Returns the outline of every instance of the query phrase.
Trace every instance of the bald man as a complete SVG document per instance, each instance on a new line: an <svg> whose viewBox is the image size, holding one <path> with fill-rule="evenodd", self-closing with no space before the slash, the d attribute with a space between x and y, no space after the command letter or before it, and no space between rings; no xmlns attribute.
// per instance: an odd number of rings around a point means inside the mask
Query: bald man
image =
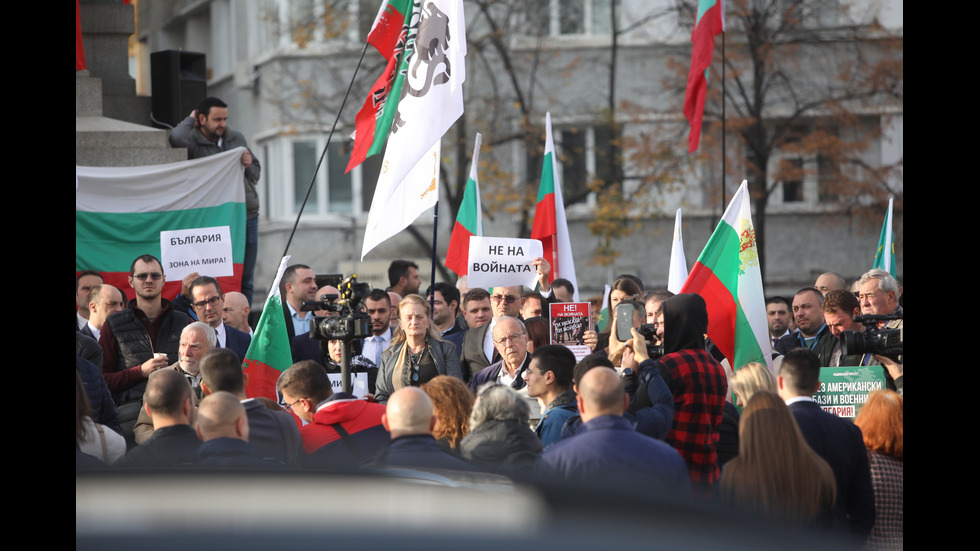
<svg viewBox="0 0 980 551"><path fill-rule="evenodd" d="M839 274L832 272L825 272L818 277L813 286L820 291L822 295L826 296L828 292L835 290L845 290L848 288L846 280Z"/></svg>
<svg viewBox="0 0 980 551"><path fill-rule="evenodd" d="M450 452L436 441L432 434L436 421L432 403L427 394L417 387L405 387L393 393L388 400L385 413L382 417L382 424L389 432L392 439L385 454L377 462L382 465L427 469L444 469L462 471L473 471L477 470L474 466Z"/></svg>
<svg viewBox="0 0 980 551"><path fill-rule="evenodd" d="M248 323L248 317L250 313L250 307L247 299L245 295L239 292L232 291L224 294L224 305L222 311L222 319L224 323L238 330L249 334L250 338L254 332Z"/></svg>
<svg viewBox="0 0 980 551"><path fill-rule="evenodd" d="M535 474L567 481L630 488L642 487L689 496L690 484L686 464L678 452L663 442L635 432L631 423L622 416L629 402L622 379L612 369L590 369L578 384L577 404L584 425L575 437L560 441L545 449L535 467Z"/></svg>
<svg viewBox="0 0 980 551"><path fill-rule="evenodd" d="M119 289L111 285L103 284L93 286L90 291L88 299L88 309L89 317L87 322L80 332L98 341L105 321L110 315L121 310L125 305L125 298Z"/></svg>
<svg viewBox="0 0 980 551"><path fill-rule="evenodd" d="M224 391L219 391L208 395L201 401L197 416L196 431L203 443L197 451L195 466L204 468L225 469L266 469L282 467L282 463L273 459L263 459L255 448L248 443L249 433L249 424L245 407L234 394Z"/></svg>

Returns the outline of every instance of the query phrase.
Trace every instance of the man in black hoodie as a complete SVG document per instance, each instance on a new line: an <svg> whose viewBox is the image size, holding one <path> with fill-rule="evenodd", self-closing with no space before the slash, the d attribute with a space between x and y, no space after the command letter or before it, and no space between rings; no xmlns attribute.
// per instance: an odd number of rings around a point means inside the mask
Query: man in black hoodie
<svg viewBox="0 0 980 551"><path fill-rule="evenodd" d="M727 381L724 369L705 348L705 338L708 322L707 308L704 299L695 294L679 294L662 302L662 323L664 354L656 364L673 395L675 411L670 431L664 440L681 454L687 464L694 494L708 496L713 494L720 476L716 447L719 438L718 427L721 423L727 389Z"/></svg>

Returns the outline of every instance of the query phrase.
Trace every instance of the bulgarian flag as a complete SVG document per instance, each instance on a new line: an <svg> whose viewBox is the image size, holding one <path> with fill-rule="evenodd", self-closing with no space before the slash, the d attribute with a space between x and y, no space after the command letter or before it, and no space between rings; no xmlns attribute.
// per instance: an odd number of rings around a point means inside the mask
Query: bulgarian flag
<svg viewBox="0 0 980 551"><path fill-rule="evenodd" d="M879 268L889 272L892 277L897 277L896 269L894 245L894 239L892 231L893 221L893 203L894 197L889 197L889 201L885 219L883 223L874 261L872 268Z"/></svg>
<svg viewBox="0 0 980 551"><path fill-rule="evenodd" d="M729 361L734 370L752 362L761 362L771 366L771 343L768 337L768 328L760 267L751 212L747 181L743 181L686 280L680 293L697 293L705 300L708 312L708 336Z"/></svg>
<svg viewBox="0 0 980 551"><path fill-rule="evenodd" d="M479 151L482 143L482 135L477 132L472 157L470 173L463 195L450 241L446 259L446 267L452 270L459 276L466 275L468 271L467 260L468 262L469 242L471 236L483 236L482 210L481 205L478 178Z"/></svg>
<svg viewBox="0 0 980 551"><path fill-rule="evenodd" d="M696 151L699 145L707 86L708 71L713 57L714 37L724 31L724 0L698 0L698 7L694 26L691 37L692 45L691 62L685 96L684 112L690 126L689 139L689 153Z"/></svg>
<svg viewBox="0 0 980 551"><path fill-rule="evenodd" d="M373 85L361 109L355 117L355 129L353 150L346 172L361 164L368 156L379 153L383 148L389 133L397 106L402 80L397 81L398 87L394 90L397 70L401 63L407 40L413 4L411 0L386 0L382 4L366 41L376 48L387 61L385 70ZM394 101L388 102L390 96Z"/></svg>
<svg viewBox="0 0 980 551"><path fill-rule="evenodd" d="M251 398L262 397L277 401L276 384L281 373L293 364L282 299L280 293L280 282L291 256L284 256L281 261L277 273L245 357L243 364L243 372L249 376L245 395Z"/></svg>
<svg viewBox="0 0 980 551"><path fill-rule="evenodd" d="M550 113L546 113L546 141L542 172L533 224L530 238L542 241L544 258L552 265L549 275L549 282L560 277L570 281L574 288L574 300L578 301L578 288L568 229L559 177L559 167L555 153Z"/></svg>
<svg viewBox="0 0 980 551"><path fill-rule="evenodd" d="M161 232L227 227L231 240L231 271L223 276L216 269L209 274L205 265L191 270L217 277L224 292L239 290L244 257L245 223L244 169L240 160L245 148L237 148L223 153L198 159L164 165L133 167L92 167L76 166L76 271L91 269L101 272L106 283L115 286L131 298L135 296L128 280L131 263L140 255L150 254L162 260L165 275L174 275L177 271L168 269L167 260L162 253ZM169 277L163 289L164 298L172 298L180 292L181 277Z"/></svg>

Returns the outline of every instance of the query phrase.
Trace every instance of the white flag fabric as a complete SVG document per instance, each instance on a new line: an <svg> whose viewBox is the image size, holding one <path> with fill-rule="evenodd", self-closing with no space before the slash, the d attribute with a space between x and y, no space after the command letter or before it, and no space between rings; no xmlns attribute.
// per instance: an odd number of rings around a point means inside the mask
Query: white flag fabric
<svg viewBox="0 0 980 551"><path fill-rule="evenodd" d="M683 245L682 230L682 213L679 207L676 212L668 278L668 282L667 289L675 294L679 293L688 276L688 269Z"/></svg>
<svg viewBox="0 0 980 551"><path fill-rule="evenodd" d="M361 259L378 244L400 232L437 201L439 196L438 179L439 143L446 132L463 112L462 86L465 79L466 36L462 0L426 0L413 14L412 29L416 32L408 37L410 53L400 68L404 79L396 115L388 141L365 233Z"/></svg>

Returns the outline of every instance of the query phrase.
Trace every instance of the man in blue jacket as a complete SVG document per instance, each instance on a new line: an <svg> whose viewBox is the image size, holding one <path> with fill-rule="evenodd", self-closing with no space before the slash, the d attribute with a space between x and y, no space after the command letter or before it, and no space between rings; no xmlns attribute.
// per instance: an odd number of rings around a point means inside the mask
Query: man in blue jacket
<svg viewBox="0 0 980 551"><path fill-rule="evenodd" d="M608 369L590 369L578 384L579 393L576 400L583 422L581 430L574 436L557 443L544 451L539 458L534 471L544 477L554 477L573 482L619 486L633 488L639 485L685 496L690 495L690 483L685 462L677 451L663 442L638 433L623 416L629 401L622 380L615 371Z"/></svg>

